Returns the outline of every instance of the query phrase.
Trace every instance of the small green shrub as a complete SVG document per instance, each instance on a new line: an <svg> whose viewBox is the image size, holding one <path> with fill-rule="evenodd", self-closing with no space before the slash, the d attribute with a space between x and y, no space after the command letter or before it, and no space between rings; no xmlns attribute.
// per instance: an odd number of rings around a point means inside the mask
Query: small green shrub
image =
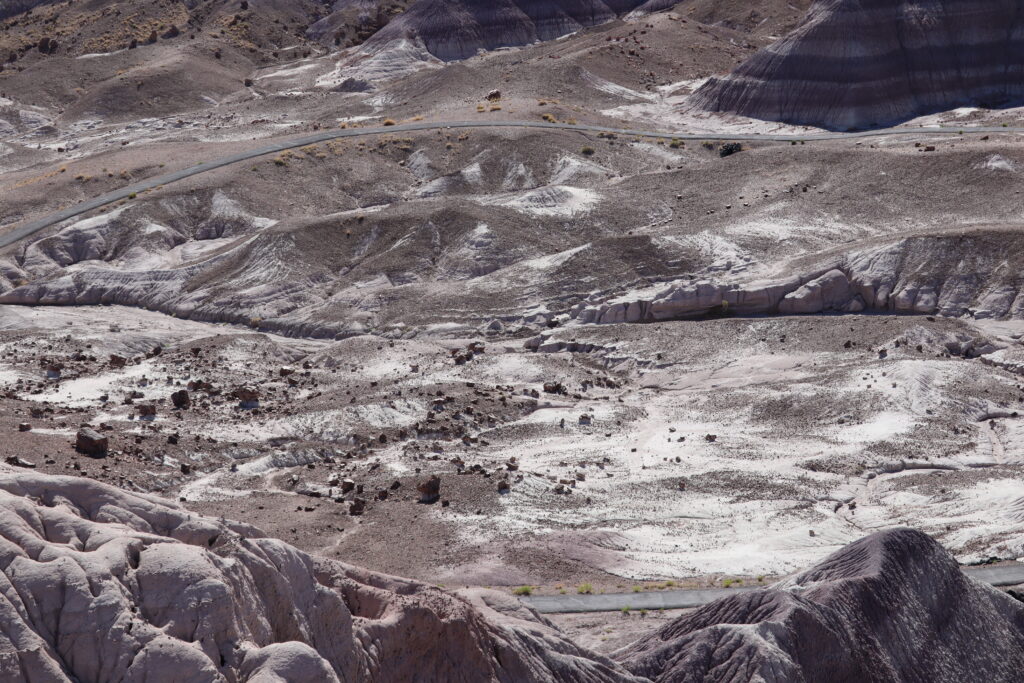
<svg viewBox="0 0 1024 683"><path fill-rule="evenodd" d="M727 157L742 151L742 144L735 142L730 142L722 145L719 150L720 157Z"/></svg>

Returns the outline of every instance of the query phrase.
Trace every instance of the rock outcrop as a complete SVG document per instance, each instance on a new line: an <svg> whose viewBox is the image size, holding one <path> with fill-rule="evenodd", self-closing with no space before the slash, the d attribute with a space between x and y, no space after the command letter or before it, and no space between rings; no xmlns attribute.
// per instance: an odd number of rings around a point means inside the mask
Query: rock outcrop
<svg viewBox="0 0 1024 683"><path fill-rule="evenodd" d="M393 20L367 42L367 48L373 49L385 44L406 41L421 42L432 56L447 61L469 58L482 50L524 45L539 41L550 40L584 28L609 21L633 11L657 11L676 4L670 0L418 0L403 14Z"/></svg>
<svg viewBox="0 0 1024 683"><path fill-rule="evenodd" d="M997 106L1024 96L1024 23L1019 0L926 0L912 3L887 0L818 0L795 31L753 56L728 77L710 79L690 100L697 109L732 112L755 118L843 130L890 125L916 116L970 104Z"/></svg>
<svg viewBox="0 0 1024 683"><path fill-rule="evenodd" d="M965 577L951 556L936 542L920 531L898 529L875 534L849 545L806 572L771 589L742 593L710 604L675 621L615 654L631 671L655 681L787 682L806 681L927 681L931 683L1020 680L1024 664L1024 605L1009 596Z"/></svg>
<svg viewBox="0 0 1024 683"><path fill-rule="evenodd" d="M641 681L611 661L571 644L549 623L511 597L489 591L471 591L457 596L416 582L376 574L338 562L314 558L247 525L203 518L153 496L135 495L87 479L4 472L0 469L0 679L7 681L73 681L170 683L174 681L269 682L392 681Z"/></svg>
<svg viewBox="0 0 1024 683"><path fill-rule="evenodd" d="M1017 239L1013 233L993 230L961 234L922 235L847 254L815 265L796 275L761 281L687 281L633 293L574 311L575 319L585 323L651 322L719 314L774 314L855 313L865 311L941 315L949 317L970 316L976 318L1024 318L1024 283L1009 266Z"/></svg>

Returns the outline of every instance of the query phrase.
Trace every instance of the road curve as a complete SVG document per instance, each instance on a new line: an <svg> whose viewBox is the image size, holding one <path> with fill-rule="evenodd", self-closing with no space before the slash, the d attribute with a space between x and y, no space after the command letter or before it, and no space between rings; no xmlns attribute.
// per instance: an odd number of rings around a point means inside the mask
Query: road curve
<svg viewBox="0 0 1024 683"><path fill-rule="evenodd" d="M633 610L684 609L695 608L738 592L763 589L755 587L738 587L714 589L645 591L640 593L625 593L530 596L521 598L524 603L541 613L574 613L619 611L624 609ZM1024 584L1024 563L989 567L961 567L962 571L969 577L993 586L1010 586Z"/></svg>
<svg viewBox="0 0 1024 683"><path fill-rule="evenodd" d="M950 135L1004 133L1024 133L1024 128L993 127L943 128L936 127L916 128L893 128L845 133L826 132L801 135L739 134L704 134L637 130L541 121L456 121L452 122L423 122L368 128L334 129L270 144L168 173L126 186L18 226L0 235L0 250L55 224L150 189L243 161L287 150L336 139L426 130L474 128L524 128L566 130L588 133L609 133L617 135L694 141L723 140L746 142L776 142L817 141L901 135Z"/></svg>

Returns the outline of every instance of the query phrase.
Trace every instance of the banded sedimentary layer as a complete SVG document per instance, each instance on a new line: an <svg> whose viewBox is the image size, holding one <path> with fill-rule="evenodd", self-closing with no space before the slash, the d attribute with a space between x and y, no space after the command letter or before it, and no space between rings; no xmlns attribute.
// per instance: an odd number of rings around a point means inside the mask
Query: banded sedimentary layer
<svg viewBox="0 0 1024 683"><path fill-rule="evenodd" d="M881 532L850 544L811 569L768 590L744 593L712 603L675 621L619 652L616 657L635 673L657 681L727 681L731 683L762 681L927 681L938 683L971 680L1018 681L1024 661L1024 606L1007 595L967 578L947 552L929 536L909 528Z"/></svg>
<svg viewBox="0 0 1024 683"><path fill-rule="evenodd" d="M675 3L668 0L419 0L402 15L392 21L368 42L368 48L378 48L383 45L408 39L421 42L432 56L447 61L468 58L483 50L522 45L556 38L584 28L606 22L635 10L654 11L667 8Z"/></svg>
<svg viewBox="0 0 1024 683"><path fill-rule="evenodd" d="M842 130L889 125L917 116L969 104L996 106L1019 99L1024 92L1024 4L1018 0L926 0L922 2L893 2L889 0L817 0L802 23L793 33L754 55L727 77L710 79L691 99L693 106L703 110L736 113L754 118Z"/></svg>

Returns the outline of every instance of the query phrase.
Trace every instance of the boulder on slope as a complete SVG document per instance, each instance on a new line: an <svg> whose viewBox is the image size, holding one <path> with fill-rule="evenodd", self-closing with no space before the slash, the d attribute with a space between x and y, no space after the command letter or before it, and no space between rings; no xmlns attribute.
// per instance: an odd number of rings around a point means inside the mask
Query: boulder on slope
<svg viewBox="0 0 1024 683"><path fill-rule="evenodd" d="M935 683L1019 681L1024 670L1024 605L995 589L964 576L953 557L930 537L918 531L904 528L879 532L848 545L808 571L768 589L746 592L713 602L617 652L614 657L634 673L657 681L759 682L868 681L917 681Z"/></svg>

